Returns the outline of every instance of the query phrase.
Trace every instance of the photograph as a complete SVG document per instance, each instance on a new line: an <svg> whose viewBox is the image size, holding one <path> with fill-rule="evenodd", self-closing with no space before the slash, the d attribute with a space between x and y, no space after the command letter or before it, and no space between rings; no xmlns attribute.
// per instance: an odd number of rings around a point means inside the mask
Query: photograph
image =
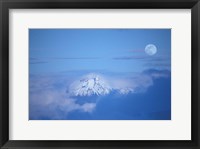
<svg viewBox="0 0 200 149"><path fill-rule="evenodd" d="M0 93L0 149L50 149L104 149L108 148L115 149L151 149L155 148L164 149L200 149L200 133L199 129L200 119L199 82L200 72L200 24L200 0L164 0L160 1L154 0L130 0L126 1L120 0L93 1L83 0L73 1L67 0L0 0L1 21L0 26L2 32L0 46L1 56L0 69L1 82Z"/></svg>
<svg viewBox="0 0 200 149"><path fill-rule="evenodd" d="M29 120L171 120L171 28L85 28L64 28L60 29L54 28L29 28L28 34L29 46L29 114Z"/></svg>

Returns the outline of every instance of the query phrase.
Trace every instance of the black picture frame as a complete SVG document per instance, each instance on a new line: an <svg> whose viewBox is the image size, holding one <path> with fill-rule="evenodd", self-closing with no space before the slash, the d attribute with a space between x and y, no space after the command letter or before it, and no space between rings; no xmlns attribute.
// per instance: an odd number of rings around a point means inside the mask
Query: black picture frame
<svg viewBox="0 0 200 149"><path fill-rule="evenodd" d="M200 149L200 130L198 127L200 123L200 115L199 88L200 82L199 78L200 74L200 60L197 59L200 58L199 46L200 40L200 5L199 0L94 0L27 0L0 0L0 83L0 147L3 149L17 149L24 148L22 149L59 148L57 149L66 148L108 148L139 148L144 149L155 148L176 149L180 148L195 149ZM82 141L75 140L71 141L45 141L39 140L35 141L31 140L27 141L21 140L9 140L9 9L30 9L50 9L59 9L63 8L68 9L79 8L84 9L86 8L91 9L114 9L118 8L125 9L191 9L192 19L192 26L191 30L192 34L192 48L192 79L191 77L192 85L191 89L192 93L192 138L190 141L178 140L153 140L143 141L145 140L133 141L129 140L119 141L110 140Z"/></svg>

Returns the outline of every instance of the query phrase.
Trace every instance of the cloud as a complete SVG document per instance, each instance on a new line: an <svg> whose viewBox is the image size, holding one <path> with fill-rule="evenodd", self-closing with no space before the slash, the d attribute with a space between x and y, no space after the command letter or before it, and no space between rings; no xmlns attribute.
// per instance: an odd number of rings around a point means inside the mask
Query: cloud
<svg viewBox="0 0 200 149"><path fill-rule="evenodd" d="M37 76L39 77L31 77L30 80L30 86L29 91L30 89L29 96L29 116L30 120L39 119L67 119L68 114L73 111L78 110L84 112L91 112L95 109L96 105L96 103L87 103L81 104L77 103L75 99L69 96L66 92L66 90L65 85L55 85L56 83L60 81L59 78L49 77L43 77ZM65 81L61 83L67 83Z"/></svg>
<svg viewBox="0 0 200 149"><path fill-rule="evenodd" d="M168 70L159 70L153 69L149 69L144 71L143 70L143 74L149 75L150 76L154 79L160 78L164 78L162 77L166 78L171 76L171 72Z"/></svg>
<svg viewBox="0 0 200 149"><path fill-rule="evenodd" d="M46 63L48 62L37 58L31 57L29 59L29 64L39 64Z"/></svg>
<svg viewBox="0 0 200 149"><path fill-rule="evenodd" d="M83 59L81 60L95 59L100 59L100 57L52 57L47 59L51 59L61 60L72 59L81 59L79 60Z"/></svg>
<svg viewBox="0 0 200 149"><path fill-rule="evenodd" d="M147 67L171 67L171 63L167 62L163 62L165 63L145 63L144 66Z"/></svg>
<svg viewBox="0 0 200 149"><path fill-rule="evenodd" d="M112 59L117 60L144 60L149 63L150 62L158 62L156 63L160 62L163 62L170 61L170 57L164 56L155 56L141 55L137 55L135 56L123 56L115 57Z"/></svg>
<svg viewBox="0 0 200 149"><path fill-rule="evenodd" d="M58 120L67 119L69 114L75 111L79 111L85 113L93 113L93 112L97 106L99 100L106 99L101 97L95 98L94 97L88 98L90 97L81 98L69 95L69 92L66 92L68 87L74 80L71 79L71 77L66 77L65 75L61 76L57 75L58 76L44 75L30 75L29 96L29 117L31 121L35 119L39 120L50 119ZM171 72L167 71L161 71L150 69L152 70L147 70L139 74L135 74L130 76L122 77L124 75L101 75L104 79L112 88L117 90L119 94L138 93L142 93L149 89L148 88L154 84L154 79L166 77L170 77Z"/></svg>
<svg viewBox="0 0 200 149"><path fill-rule="evenodd" d="M166 78L171 76L171 72L168 70L163 70L149 69L137 74L133 75L130 77L123 78L119 79L120 78L116 77L113 76L109 78L112 87L118 89L127 89L132 90L132 93L138 93L146 91L148 88L154 84L154 80L160 78Z"/></svg>
<svg viewBox="0 0 200 149"><path fill-rule="evenodd" d="M38 60L38 58L30 57L29 60Z"/></svg>
<svg viewBox="0 0 200 149"><path fill-rule="evenodd" d="M47 63L49 62L43 61L36 61L34 62L30 62L30 64L42 64Z"/></svg>
<svg viewBox="0 0 200 149"><path fill-rule="evenodd" d="M150 57L146 56L122 56L120 57L115 57L112 59L117 60L129 60L142 59L146 59Z"/></svg>
<svg viewBox="0 0 200 149"><path fill-rule="evenodd" d="M31 93L30 98L30 116L30 120L33 119L43 119L43 117L47 117L44 119L67 119L68 114L73 111L78 110L82 111L83 112L89 112L89 113L93 111L96 105L96 103L85 103L81 105L81 104L76 103L76 100L67 96L64 91L60 92L54 90L48 91L43 91L39 93Z"/></svg>
<svg viewBox="0 0 200 149"><path fill-rule="evenodd" d="M79 60L83 59L81 60L94 59L100 59L100 57L41 57L37 58L33 57L30 57L29 59L30 61L34 61L49 60L61 60L76 59L81 59Z"/></svg>
<svg viewBox="0 0 200 149"><path fill-rule="evenodd" d="M116 90L120 93L123 94L134 93L138 93L143 92L148 89L148 87L152 86L153 84L153 78L151 76L144 74L138 74L140 75L135 75L130 77L124 78L112 77L108 77L108 80L112 88Z"/></svg>
<svg viewBox="0 0 200 149"><path fill-rule="evenodd" d="M144 53L144 50L130 50L127 52L136 53Z"/></svg>
<svg viewBox="0 0 200 149"><path fill-rule="evenodd" d="M86 103L82 105L81 108L84 112L92 112L95 107L96 107L96 103Z"/></svg>
<svg viewBox="0 0 200 149"><path fill-rule="evenodd" d="M48 63L53 61L62 60L96 60L101 58L99 57L44 57L38 58L30 57L29 59L29 63L32 64L41 64Z"/></svg>
<svg viewBox="0 0 200 149"><path fill-rule="evenodd" d="M100 96L104 96L114 92L122 94L136 93L143 92L153 85L153 79L159 78L162 77L167 77L167 73L166 75L165 72L153 71L153 69L151 73L151 71L146 71L136 75L134 75L127 77L121 77L117 75L113 75L109 76L108 74L104 75L96 73L91 73L84 76L76 79L73 83L70 84L67 90L68 93L72 96L93 96L95 95Z"/></svg>

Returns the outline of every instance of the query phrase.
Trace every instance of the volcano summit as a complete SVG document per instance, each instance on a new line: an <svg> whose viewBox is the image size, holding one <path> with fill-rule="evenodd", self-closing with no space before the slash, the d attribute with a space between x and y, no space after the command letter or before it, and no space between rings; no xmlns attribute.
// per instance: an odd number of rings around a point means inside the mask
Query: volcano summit
<svg viewBox="0 0 200 149"><path fill-rule="evenodd" d="M94 74L90 74L75 82L71 85L70 89L72 94L72 95L77 96L83 96L100 95L104 95L109 94L112 89L100 75Z"/></svg>

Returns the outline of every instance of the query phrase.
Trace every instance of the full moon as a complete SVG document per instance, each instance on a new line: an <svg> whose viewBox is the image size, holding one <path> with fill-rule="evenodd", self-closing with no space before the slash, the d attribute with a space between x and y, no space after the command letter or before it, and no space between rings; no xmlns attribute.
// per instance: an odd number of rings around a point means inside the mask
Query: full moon
<svg viewBox="0 0 200 149"><path fill-rule="evenodd" d="M145 49L145 53L151 56L157 53L157 47L153 44L150 44L146 45Z"/></svg>

